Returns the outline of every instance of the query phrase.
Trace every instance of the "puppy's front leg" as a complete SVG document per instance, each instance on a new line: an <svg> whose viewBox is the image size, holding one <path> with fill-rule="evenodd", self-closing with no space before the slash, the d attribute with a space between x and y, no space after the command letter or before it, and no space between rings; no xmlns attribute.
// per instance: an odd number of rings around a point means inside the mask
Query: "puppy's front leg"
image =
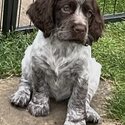
<svg viewBox="0 0 125 125"><path fill-rule="evenodd" d="M88 80L80 78L78 79L78 83L74 86L73 91L68 104L68 108L66 120L64 124L65 125L86 125L86 120L85 122L86 114L86 108L85 106L87 93L88 87Z"/></svg>
<svg viewBox="0 0 125 125"><path fill-rule="evenodd" d="M97 62L96 61L94 58L91 58L89 62L90 63L89 76L88 90L87 99L86 105L87 115L87 122L94 123L101 123L101 118L97 112L90 106L91 101L98 88L100 80L101 70L101 65Z"/></svg>
<svg viewBox="0 0 125 125"><path fill-rule="evenodd" d="M49 114L49 88L47 83L45 82L44 77L44 73L40 72L35 72L33 76L33 93L32 98L28 106L28 110L32 115L37 116L45 116Z"/></svg>

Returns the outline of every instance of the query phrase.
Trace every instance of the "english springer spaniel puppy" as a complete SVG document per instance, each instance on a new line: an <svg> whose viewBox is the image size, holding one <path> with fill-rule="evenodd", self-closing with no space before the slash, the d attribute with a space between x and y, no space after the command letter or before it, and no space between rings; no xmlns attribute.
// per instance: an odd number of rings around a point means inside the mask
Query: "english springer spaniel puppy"
<svg viewBox="0 0 125 125"><path fill-rule="evenodd" d="M27 106L28 110L32 115L37 116L45 116L49 114L50 108L49 103L50 97L54 98L58 101L63 100L69 98L67 109L67 113L66 118L64 125L86 125L86 122L92 122L96 123L99 121L100 117L96 111L90 106L90 102L98 87L101 71L101 66L95 59L91 57L91 46L93 42L98 40L102 33L104 23L98 6L96 0L36 0L28 9L27 13L34 24L39 30L39 31L32 45L31 45L26 49L24 57L22 61L22 75L18 90L11 96L11 103L17 106L23 107Z"/></svg>

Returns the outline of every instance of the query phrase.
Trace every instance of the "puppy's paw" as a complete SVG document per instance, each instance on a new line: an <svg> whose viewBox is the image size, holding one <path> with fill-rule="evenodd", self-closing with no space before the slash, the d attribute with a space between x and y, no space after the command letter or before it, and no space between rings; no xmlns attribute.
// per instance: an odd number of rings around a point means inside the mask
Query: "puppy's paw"
<svg viewBox="0 0 125 125"><path fill-rule="evenodd" d="M17 93L16 91L12 96L11 94L10 100L11 104L15 105L16 106L23 107L27 106L30 100L31 92L28 88L24 88L22 89L18 89Z"/></svg>
<svg viewBox="0 0 125 125"><path fill-rule="evenodd" d="M64 124L65 125L86 125L86 121L85 120L77 121L71 122L73 121L68 121L66 120Z"/></svg>
<svg viewBox="0 0 125 125"><path fill-rule="evenodd" d="M49 103L38 104L31 101L30 102L28 106L28 110L32 115L37 117L40 116L47 116L49 113Z"/></svg>
<svg viewBox="0 0 125 125"><path fill-rule="evenodd" d="M87 121L86 119L87 123L97 123L95 124L100 123L101 123L101 118L97 112L92 108L90 107L87 111Z"/></svg>

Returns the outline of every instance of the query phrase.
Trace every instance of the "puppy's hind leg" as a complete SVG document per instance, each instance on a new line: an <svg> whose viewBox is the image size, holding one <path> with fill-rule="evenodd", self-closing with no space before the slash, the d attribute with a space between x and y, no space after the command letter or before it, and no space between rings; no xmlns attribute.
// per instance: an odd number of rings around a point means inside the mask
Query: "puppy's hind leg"
<svg viewBox="0 0 125 125"><path fill-rule="evenodd" d="M89 76L88 91L87 98L86 106L87 118L87 122L92 123L100 123L101 121L101 119L99 115L90 105L90 103L92 99L98 88L98 87L100 80L101 70L101 66L100 64L96 62L96 60L92 58L90 61L90 65Z"/></svg>
<svg viewBox="0 0 125 125"><path fill-rule="evenodd" d="M31 46L29 46L26 51L25 54L25 55L22 61L22 75L18 89L15 93L11 95L10 100L11 104L15 105L16 106L23 107L27 106L30 100L31 96L31 89L32 91L30 79L31 69L31 57L30 59Z"/></svg>

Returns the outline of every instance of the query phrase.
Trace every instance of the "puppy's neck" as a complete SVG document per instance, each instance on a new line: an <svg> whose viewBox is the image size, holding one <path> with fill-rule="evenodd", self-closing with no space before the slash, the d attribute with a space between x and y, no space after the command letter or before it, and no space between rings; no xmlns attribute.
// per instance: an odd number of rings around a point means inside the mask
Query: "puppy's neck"
<svg viewBox="0 0 125 125"><path fill-rule="evenodd" d="M88 57L91 56L91 47L89 46L85 46L81 44L78 44L74 42L68 41L61 41L57 39L55 38L57 37L53 37L51 36L47 38L44 37L43 32L39 31L34 41L33 46L35 48L43 48L44 45L44 47L46 46L52 53L57 52L58 55L61 56L65 55L65 56L76 55L80 54L88 56Z"/></svg>

